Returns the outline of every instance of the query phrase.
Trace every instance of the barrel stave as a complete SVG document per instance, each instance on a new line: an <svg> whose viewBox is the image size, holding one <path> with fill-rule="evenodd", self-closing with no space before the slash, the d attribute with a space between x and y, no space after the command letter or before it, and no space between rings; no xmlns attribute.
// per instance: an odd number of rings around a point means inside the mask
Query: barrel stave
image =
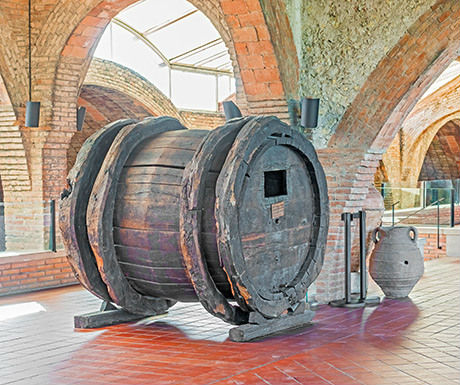
<svg viewBox="0 0 460 385"><path fill-rule="evenodd" d="M145 293L151 296L184 301L197 300L183 264L179 241L179 208L181 188L180 184L183 176L183 169L193 156L195 149L209 132L202 130L181 130L183 131L166 132L150 139L138 146L127 161L118 185L114 219L114 226L119 229L117 241L117 257L124 274L134 286L141 286ZM135 253L136 241L146 250ZM182 289L170 290L174 284ZM156 237L155 233L163 236ZM144 241L147 235L148 241Z"/></svg>
<svg viewBox="0 0 460 385"><path fill-rule="evenodd" d="M157 166L144 166L142 167L125 167L121 175L121 179L128 185L132 183L143 184L176 185L180 187L183 175L183 170L180 168L176 168Z"/></svg>

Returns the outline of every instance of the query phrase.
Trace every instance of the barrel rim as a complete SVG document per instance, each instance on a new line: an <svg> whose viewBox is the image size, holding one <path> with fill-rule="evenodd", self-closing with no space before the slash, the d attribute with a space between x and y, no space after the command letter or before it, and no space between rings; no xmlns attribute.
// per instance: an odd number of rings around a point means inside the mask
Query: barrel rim
<svg viewBox="0 0 460 385"><path fill-rule="evenodd" d="M197 149L193 158L184 171L184 177L182 183L180 214L180 242L187 273L191 281L200 302L209 313L230 323L235 324L247 323L249 313L239 307L231 305L215 284L208 270L201 245L201 215L204 192L206 187L203 178L211 168L216 156L215 149L219 147L220 143L233 135L232 143L240 130L251 119L247 118L235 119L209 133Z"/></svg>
<svg viewBox="0 0 460 385"><path fill-rule="evenodd" d="M275 117L264 116L253 119L243 127L235 141L218 178L216 188L216 218L218 222L218 249L226 271L231 281L236 300L240 306L247 306L252 310L257 311L269 318L277 317L289 308L294 309L299 302L305 301L305 294L308 287L318 275L322 267L329 220L329 211L326 178L313 146L303 135L295 131ZM261 144L265 146L284 145L292 147L309 163L314 175L318 193L316 199L319 212L316 240L324 242L320 244L312 243L304 261L304 265L299 272L300 278L292 286L287 287L282 298L276 302L267 300L260 295L245 272L241 240L239 236L239 216L237 203L241 198L246 170L261 148Z"/></svg>
<svg viewBox="0 0 460 385"><path fill-rule="evenodd" d="M107 288L100 275L88 238L86 230L87 226L86 214L89 197L99 170L116 136L126 126L138 122L132 119L124 119L110 123L90 136L84 143L77 156L76 162L68 174L67 181L69 188L63 191L59 204L59 222L61 231L64 235L63 240L67 252L66 256L76 277L84 288L103 300L111 301Z"/></svg>
<svg viewBox="0 0 460 385"><path fill-rule="evenodd" d="M150 315L165 312L175 301L143 295L133 288L123 273L117 259L113 236L113 221L115 201L117 193L117 185L124 166L129 157L141 142L168 131L187 129L176 119L168 117L145 118L142 122L124 127L113 142L101 168L94 184L88 204L87 216L88 228L88 237L102 278L107 286L109 294L113 302L130 312L135 314Z"/></svg>

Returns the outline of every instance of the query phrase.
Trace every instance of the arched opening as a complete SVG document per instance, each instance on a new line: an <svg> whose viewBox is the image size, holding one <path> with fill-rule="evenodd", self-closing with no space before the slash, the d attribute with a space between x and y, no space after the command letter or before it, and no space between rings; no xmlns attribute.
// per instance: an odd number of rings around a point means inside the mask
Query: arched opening
<svg viewBox="0 0 460 385"><path fill-rule="evenodd" d="M431 188L426 184L420 183L423 179L419 178L426 155L431 144L437 137L449 131L440 131L449 121L456 120L460 115L458 100L460 100L460 64L459 60L454 60L438 78L434 81L432 86L428 89L401 124L396 135L383 156L382 161L387 170L388 182L383 193L386 203L386 209L390 208L392 203L400 202L395 206L399 209L405 209L422 206L431 203L431 199L425 199L432 195L426 188ZM427 163L426 170L430 167ZM444 157L445 163L448 159ZM453 160L449 160L452 164Z"/></svg>
<svg viewBox="0 0 460 385"><path fill-rule="evenodd" d="M448 206L453 199L454 207L458 202L460 182L460 119L456 119L449 121L441 127L432 140L427 151L418 177L418 181L423 183L424 206L427 206L439 201L443 207L440 211L441 217L447 217L451 214ZM448 218L441 218L442 223L449 222ZM460 221L459 212L457 215L457 221Z"/></svg>
<svg viewBox="0 0 460 385"><path fill-rule="evenodd" d="M420 173L418 177L418 181L452 181L460 179L460 119L456 119L448 122L441 127L433 139L426 153Z"/></svg>
<svg viewBox="0 0 460 385"><path fill-rule="evenodd" d="M391 207L395 206L396 223L424 226L435 226L438 222L442 226L450 226L459 221L460 209L458 205L460 170L460 113L458 101L460 97L460 61L454 59L428 89L403 121L396 136L386 151L381 164L387 172L387 184L379 189L384 197L386 212L384 222L388 224L393 223ZM381 166L375 175L376 180L381 178ZM452 224L452 212L454 220Z"/></svg>
<svg viewBox="0 0 460 385"><path fill-rule="evenodd" d="M235 82L231 58L226 43L208 18L187 0L148 0L135 3L123 10L111 20L97 45L88 71L80 91L78 105L87 108L87 114L82 131L76 133L72 136L67 153L67 169L69 170L75 161L79 149L88 136L110 122L120 119L132 118L140 120L150 115L169 115L177 118L190 128L207 122L212 129L214 116L206 115L206 111L214 112L220 123L224 117L218 112L222 101L235 96Z"/></svg>
<svg viewBox="0 0 460 385"><path fill-rule="evenodd" d="M216 111L220 102L235 92L235 83L231 58L226 43L209 18L187 0L146 0L134 4L122 11L112 19L101 37L93 57L112 61L134 70L153 84L179 108L184 109L212 110Z"/></svg>

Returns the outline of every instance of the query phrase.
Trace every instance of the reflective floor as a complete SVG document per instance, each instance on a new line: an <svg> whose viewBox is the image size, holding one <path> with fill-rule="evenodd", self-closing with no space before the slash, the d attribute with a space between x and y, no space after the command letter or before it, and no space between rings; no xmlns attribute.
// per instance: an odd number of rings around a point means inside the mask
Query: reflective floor
<svg viewBox="0 0 460 385"><path fill-rule="evenodd" d="M317 312L313 325L287 334L249 343L234 343L227 340L229 326L208 314L199 304L179 304L172 308L166 317L90 331L74 331L73 326L73 315L98 310L100 301L79 287L51 290L0 299L0 384L50 385L55 384L192 384L287 384L330 385L367 384L371 385L424 384L443 385L460 384L460 261L452 257L427 262L425 275L412 292L410 301L385 300L380 307L352 310L322 306Z"/></svg>

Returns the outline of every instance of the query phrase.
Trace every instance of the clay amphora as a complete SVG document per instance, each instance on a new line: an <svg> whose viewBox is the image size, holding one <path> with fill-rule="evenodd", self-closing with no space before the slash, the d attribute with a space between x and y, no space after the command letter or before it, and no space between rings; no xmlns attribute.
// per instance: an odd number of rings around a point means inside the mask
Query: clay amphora
<svg viewBox="0 0 460 385"><path fill-rule="evenodd" d="M378 227L373 231L372 236L375 246L370 258L369 269L370 275L379 286L388 298L402 298L407 297L424 272L424 261L420 251L417 245L418 233L417 229L412 226L395 226L393 227Z"/></svg>

